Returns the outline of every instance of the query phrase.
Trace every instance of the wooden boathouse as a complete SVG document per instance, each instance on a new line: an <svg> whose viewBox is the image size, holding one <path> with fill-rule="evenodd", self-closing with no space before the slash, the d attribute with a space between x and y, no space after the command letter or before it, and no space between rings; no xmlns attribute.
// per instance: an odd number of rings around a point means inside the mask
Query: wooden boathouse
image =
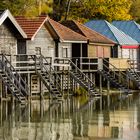
<svg viewBox="0 0 140 140"><path fill-rule="evenodd" d="M133 80L138 84L139 82L134 78L138 74L134 71L126 71L129 67L126 60L115 58L117 60L112 60L116 65L111 62L111 48L114 46L115 42L110 40L96 32L94 32L88 28L82 25L77 23L82 33L80 33L65 26L51 19L47 16L41 16L34 18L16 17L14 18L8 10L1 12L0 21L0 29L2 30L1 35L0 42L2 42L1 47L0 63L1 65L1 79L2 85L1 98L13 95L18 101L24 104L29 97L36 95L40 95L40 97L44 97L44 95L48 95L49 98L55 100L62 100L67 90L72 93L80 86L85 89L90 97L101 98L102 88L102 84L105 78L108 86L113 85L123 91L127 94L130 92L129 80ZM120 69L121 63L124 64L126 63L124 70ZM99 84L96 84L98 80Z"/></svg>

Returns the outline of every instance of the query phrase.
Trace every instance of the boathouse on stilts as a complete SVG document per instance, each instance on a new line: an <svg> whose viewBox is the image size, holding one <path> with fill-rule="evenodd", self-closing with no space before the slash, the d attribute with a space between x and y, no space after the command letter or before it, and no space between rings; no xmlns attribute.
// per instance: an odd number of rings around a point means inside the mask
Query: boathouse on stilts
<svg viewBox="0 0 140 140"><path fill-rule="evenodd" d="M23 104L30 98L39 95L42 99L45 96L53 100L62 101L65 95L76 92L77 88L82 87L87 92L89 96L97 99L102 97L102 87L107 86L109 90L112 85L126 93L129 93L130 89L129 81L132 79L128 72L129 67L128 60L127 50L126 46L129 45L137 47L138 46L138 42L128 37L122 33L121 35L127 43L122 44L117 42L118 40L109 39L102 35L77 22L71 21L70 26L65 23L61 24L51 19L47 16L41 16L30 18L19 16L14 18L8 10L6 10L1 12L0 21L1 37L0 35L1 51L0 59L1 73L1 84L2 82L1 98L9 96L13 97ZM137 76L137 74L134 70L133 73Z"/></svg>

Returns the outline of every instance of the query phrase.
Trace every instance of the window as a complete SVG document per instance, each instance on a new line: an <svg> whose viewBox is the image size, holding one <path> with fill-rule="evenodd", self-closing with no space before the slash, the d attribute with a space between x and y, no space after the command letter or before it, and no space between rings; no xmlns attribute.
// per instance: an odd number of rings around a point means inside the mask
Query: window
<svg viewBox="0 0 140 140"><path fill-rule="evenodd" d="M62 51L62 57L66 58L67 56L68 58L68 48L63 48Z"/></svg>

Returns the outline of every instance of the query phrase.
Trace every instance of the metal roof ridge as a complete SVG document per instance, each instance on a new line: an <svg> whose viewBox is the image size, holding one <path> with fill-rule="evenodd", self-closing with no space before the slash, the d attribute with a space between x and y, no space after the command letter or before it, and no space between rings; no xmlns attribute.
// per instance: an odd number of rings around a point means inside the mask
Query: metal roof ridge
<svg viewBox="0 0 140 140"><path fill-rule="evenodd" d="M118 28L112 24L106 21L106 22L110 29L113 34L118 41L120 45L122 45L120 41L122 40L119 40L118 36L116 35L115 34L112 30L111 28L113 28L117 31L118 30L119 32L118 33L122 34L127 40L131 39L129 40L137 43L135 45L139 45L138 41L137 41L128 35L123 32L123 31L118 29ZM134 45L134 42L133 44ZM132 45L132 44L131 44L131 45Z"/></svg>

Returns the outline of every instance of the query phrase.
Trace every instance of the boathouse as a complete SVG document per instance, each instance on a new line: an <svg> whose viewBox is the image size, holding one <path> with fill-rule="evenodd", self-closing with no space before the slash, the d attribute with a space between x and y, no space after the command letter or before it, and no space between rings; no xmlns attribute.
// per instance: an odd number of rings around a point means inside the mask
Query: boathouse
<svg viewBox="0 0 140 140"><path fill-rule="evenodd" d="M109 58L111 55L111 46L112 48L115 44L115 42L107 38L101 34L93 30L92 30L89 28L80 23L73 20L68 20L70 21L66 21L62 22L62 24L68 27L74 31L75 31L80 34L85 36L88 40L87 51L85 53L87 52L86 56L89 58L96 57L102 57L107 58L105 57Z"/></svg>
<svg viewBox="0 0 140 140"><path fill-rule="evenodd" d="M16 97L17 100L25 105L27 99L33 95L39 95L42 99L46 94L48 98L59 101L63 100L65 93L68 95L65 89L73 94L80 86L88 92L89 97L93 97L97 99L101 99L102 86L103 80L103 76L108 82L114 83L119 89L124 91L125 93L129 92L127 81L128 80L127 75L122 74L118 73L119 69L112 65L108 60L110 56L110 46L114 45L114 42L98 34L97 38L92 38L88 37L94 35L91 30L80 25L79 24L81 31L84 27L86 33L80 34L45 16L40 16L35 18L16 17L17 22L12 20L16 26L9 29L15 29L17 26L17 33L14 37L19 34L17 41L17 43L19 46L8 54L5 50L2 52L0 61L1 67L0 76L3 83L3 88L2 89L5 97L9 96L9 93L12 93L12 97ZM90 44L92 45L93 40L93 47L97 46L101 47L98 51L101 49L101 54L95 53L95 57L89 61L90 52L88 49ZM99 83L100 91L96 86L96 80L94 76L95 72L99 74L97 78L100 84ZM103 40L105 45L106 46L99 44L102 43L103 45ZM87 63L91 65L87 67ZM83 67L87 72L83 71ZM108 57L107 60L103 57ZM94 53L96 51L92 48ZM9 24L6 26L11 27ZM4 48L7 49L5 45ZM0 95L3 97L3 94ZM97 43L95 40L97 39ZM76 60L80 59L80 61ZM81 68L81 64L83 65ZM4 39L0 40L3 41Z"/></svg>
<svg viewBox="0 0 140 140"><path fill-rule="evenodd" d="M88 27L104 35L114 41L117 42L117 43L116 47L112 48L112 52L111 56L115 58L123 58L136 59L138 58L137 53L136 47L137 49L139 45L139 43L135 40L133 39L129 36L120 30L115 27L115 26L104 20L92 20L84 24Z"/></svg>
<svg viewBox="0 0 140 140"><path fill-rule="evenodd" d="M11 54L16 55L19 49L23 49L22 48L20 45L21 40L25 39L26 37L27 39L27 35L26 34L20 26L12 15L9 10L3 10L5 11L0 11L0 53Z"/></svg>
<svg viewBox="0 0 140 140"><path fill-rule="evenodd" d="M26 34L20 26L12 15L9 10L3 10L1 11L0 12L0 54L1 52L0 59L0 78L1 82L0 86L1 90L1 95L0 93L1 98L7 98L7 97L12 95L12 97L15 96L20 102L25 101L27 96L28 96L28 88L27 84L23 78L23 76L16 72L15 67L14 69L15 64L12 65L11 62L16 61L16 57L13 56L16 55L19 49L23 50L22 49L22 46L20 46L20 42L25 39L27 38L27 36ZM22 89L22 93L21 91ZM12 94L9 94L10 93Z"/></svg>
<svg viewBox="0 0 140 140"><path fill-rule="evenodd" d="M112 24L120 30L121 30L125 33L127 34L134 39L139 43L140 43L140 25L134 21L132 20L125 20L119 21L119 20L117 21L113 21ZM140 53L139 55L140 51L138 46L136 47L131 51L133 51L132 55L136 55L138 57L133 56L134 59L131 59L130 61L132 65L132 67L138 68L137 69L138 71L140 67L139 63L140 57ZM137 54L133 53L136 51ZM131 49L131 46L130 47Z"/></svg>
<svg viewBox="0 0 140 140"><path fill-rule="evenodd" d="M19 16L21 17L16 17L16 19L20 25L26 33L28 38L27 40L24 40L25 46L24 52L20 52L21 55L25 54L29 58L26 58L28 65L30 64L29 60L31 56L36 54L37 56L40 52L41 54L41 55L48 59L52 66L57 65L59 66L61 64L54 64L54 59L57 58L72 58L74 51L73 52L73 47L84 47L84 44L87 44L87 38L75 32L68 28L53 20L48 17L44 16L41 16L31 19L23 17ZM28 67L25 66L17 68L18 69L24 73L28 73L28 82L30 86L31 84L31 90L30 88L31 93L41 93L40 89L44 90L45 92L44 88L41 88L41 84L42 85L40 81L39 76L37 76L35 72L34 67L32 67L32 72L30 66Z"/></svg>

